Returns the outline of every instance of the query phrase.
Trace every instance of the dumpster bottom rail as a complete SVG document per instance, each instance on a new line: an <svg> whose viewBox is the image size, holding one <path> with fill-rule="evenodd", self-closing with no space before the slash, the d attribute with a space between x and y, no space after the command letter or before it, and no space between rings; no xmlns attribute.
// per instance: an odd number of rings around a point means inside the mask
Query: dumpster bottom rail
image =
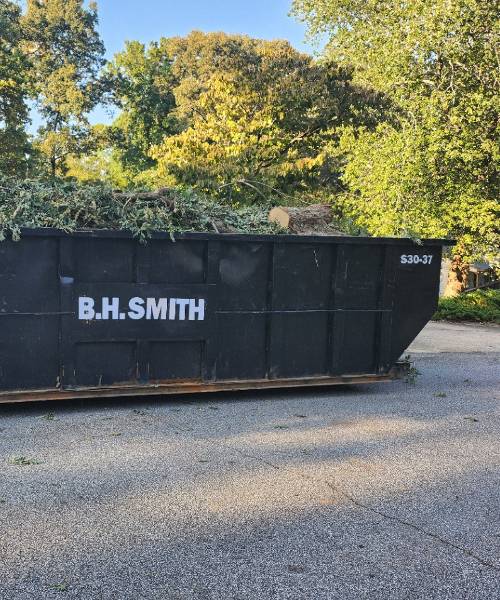
<svg viewBox="0 0 500 600"><path fill-rule="evenodd" d="M143 384L125 384L94 388L90 387L82 388L0 392L0 403L17 403L92 398L106 398L140 396L159 395L190 394L232 391L247 391L263 389L292 388L323 386L366 384L381 382L387 382L402 378L408 373L409 363L405 362L399 362L386 374L345 375L333 377L317 377L293 379L238 380L230 381L208 382L190 381L186 382L178 381Z"/></svg>

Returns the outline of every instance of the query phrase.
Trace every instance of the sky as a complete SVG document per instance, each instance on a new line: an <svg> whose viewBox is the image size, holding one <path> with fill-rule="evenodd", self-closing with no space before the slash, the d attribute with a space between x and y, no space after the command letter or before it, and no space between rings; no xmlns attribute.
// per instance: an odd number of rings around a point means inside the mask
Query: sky
<svg viewBox="0 0 500 600"><path fill-rule="evenodd" d="M292 0L98 0L98 10L100 23L99 28L107 49L109 58L122 48L125 40L138 40L145 42L157 40L161 37L182 36L194 29L205 31L223 31L229 33L241 33L260 38L271 39L282 38L287 39L299 50L312 51L311 47L304 43L305 26L289 15Z"/></svg>
<svg viewBox="0 0 500 600"><path fill-rule="evenodd" d="M115 53L123 49L125 40L138 40L144 43L157 40L161 37L182 36L195 29L206 31L223 31L229 33L247 34L252 37L268 39L287 39L299 50L311 53L315 53L315 47L305 42L306 27L289 15L292 0L98 0L99 30L107 51L107 58L111 59ZM109 122L111 117L105 110L99 107L91 114L91 122ZM32 129L39 125L37 116L33 114Z"/></svg>

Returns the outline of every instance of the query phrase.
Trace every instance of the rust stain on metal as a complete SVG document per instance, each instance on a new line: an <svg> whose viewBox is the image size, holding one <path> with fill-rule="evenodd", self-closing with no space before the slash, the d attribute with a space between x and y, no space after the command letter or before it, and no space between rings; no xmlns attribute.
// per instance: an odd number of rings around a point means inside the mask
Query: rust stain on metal
<svg viewBox="0 0 500 600"><path fill-rule="evenodd" d="M280 388L292 388L385 382L391 381L398 376L395 370L386 375L357 375L333 377L325 377L301 379L259 380L244 380L208 383L197 381L159 381L151 384L141 385L130 383L105 387L93 387L58 390L54 389L46 390L18 391L0 393L0 403L17 403L35 401L46 401L85 398L104 398L126 396L137 396L205 393L229 391L238 391Z"/></svg>

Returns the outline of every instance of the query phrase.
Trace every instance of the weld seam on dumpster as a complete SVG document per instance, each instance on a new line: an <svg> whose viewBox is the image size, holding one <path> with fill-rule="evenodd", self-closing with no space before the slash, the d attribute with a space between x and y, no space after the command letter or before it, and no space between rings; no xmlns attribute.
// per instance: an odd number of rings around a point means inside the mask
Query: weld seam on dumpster
<svg viewBox="0 0 500 600"><path fill-rule="evenodd" d="M17 316L21 317L26 316L59 316L64 315L75 316L75 311L67 312L55 311L57 312L0 312L0 317L12 317Z"/></svg>

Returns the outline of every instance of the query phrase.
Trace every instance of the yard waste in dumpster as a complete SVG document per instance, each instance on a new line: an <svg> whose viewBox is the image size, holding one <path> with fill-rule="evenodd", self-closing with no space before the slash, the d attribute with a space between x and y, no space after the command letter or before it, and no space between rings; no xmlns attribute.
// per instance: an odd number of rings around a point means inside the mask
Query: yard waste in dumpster
<svg viewBox="0 0 500 600"><path fill-rule="evenodd" d="M445 240L425 240L419 245L408 239L313 236L216 234L197 233L177 235L155 234L145 245L124 231L85 231L68 234L54 229L23 229L20 241L6 240L0 244L0 402L79 397L173 393L364 382L393 379L398 359L431 317L437 306L442 246L452 243Z"/></svg>

